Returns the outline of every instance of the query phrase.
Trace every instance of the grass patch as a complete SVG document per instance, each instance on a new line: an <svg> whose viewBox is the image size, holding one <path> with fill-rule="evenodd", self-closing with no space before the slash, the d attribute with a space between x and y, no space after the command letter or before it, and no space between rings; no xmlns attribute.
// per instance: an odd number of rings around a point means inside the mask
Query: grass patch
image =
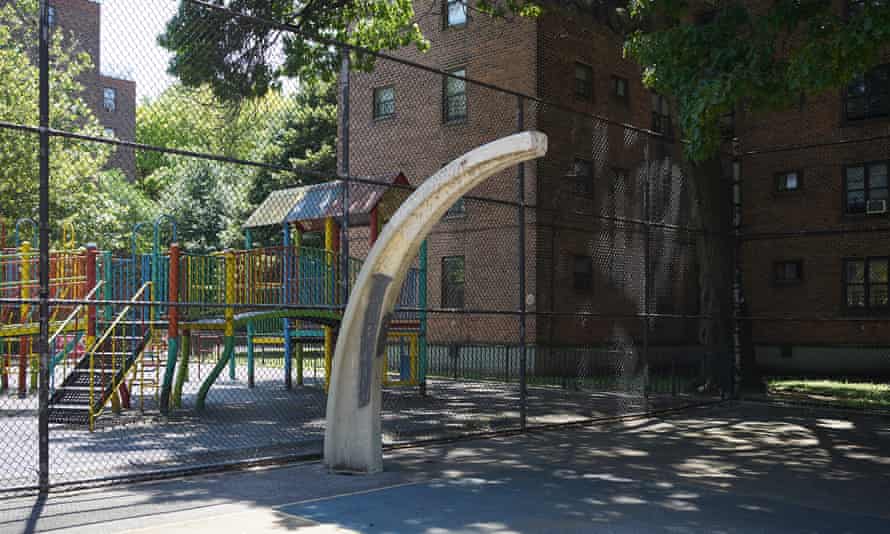
<svg viewBox="0 0 890 534"><path fill-rule="evenodd" d="M831 403L848 407L865 408L890 408L890 383L879 383L859 381L820 379L768 379L767 384L769 393L773 396Z"/></svg>

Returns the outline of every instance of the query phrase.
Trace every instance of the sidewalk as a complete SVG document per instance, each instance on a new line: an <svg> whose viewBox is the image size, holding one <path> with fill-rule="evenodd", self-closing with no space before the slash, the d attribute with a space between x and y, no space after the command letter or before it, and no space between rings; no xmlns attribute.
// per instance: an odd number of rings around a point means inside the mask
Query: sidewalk
<svg viewBox="0 0 890 534"><path fill-rule="evenodd" d="M394 451L386 457L386 473L370 477L331 476L316 462L260 471L231 473L53 496L44 504L25 498L0 502L0 532L38 531L171 533L344 532L702 532L890 532L890 515L884 497L890 493L890 421L886 418L743 403L691 410L660 419L641 420Z"/></svg>

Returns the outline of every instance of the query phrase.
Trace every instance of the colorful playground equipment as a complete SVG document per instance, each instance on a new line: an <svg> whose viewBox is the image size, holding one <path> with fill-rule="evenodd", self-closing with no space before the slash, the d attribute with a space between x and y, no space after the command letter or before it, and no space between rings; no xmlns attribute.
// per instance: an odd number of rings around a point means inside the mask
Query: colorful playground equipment
<svg viewBox="0 0 890 534"><path fill-rule="evenodd" d="M191 400L197 412L204 409L212 387L226 371L230 382L247 373L244 387L256 387L257 346L282 352L282 383L290 390L295 375L297 386L327 388L332 369L335 340L351 284L361 267L361 260L343 255L339 244L348 237L338 224L348 213L351 229L363 226L372 243L408 191L390 187L392 183L408 184L401 174L389 184L363 188L350 186L350 206L345 211L341 204L343 182L333 182L274 192L245 223L246 249L197 254L179 249L176 222L167 217L134 226L130 254L102 251L92 244L76 250L72 227L63 229L62 246L50 253L51 298L74 302L53 308L50 330L51 366L50 422L93 427L109 406L115 412L153 402L163 414L183 406L184 386L193 372L191 338L210 333L221 334L222 351ZM410 270L400 298L401 309L392 320L389 357L384 359L383 382L391 386L420 386L426 378L426 263L424 246L418 267ZM39 327L32 303L0 306L0 387L24 399L36 390L38 363L35 345ZM16 224L15 247L0 250L0 295L25 301L36 296L37 260L29 241L21 241L21 228L33 222ZM281 227L281 245L252 247L251 232L269 226ZM324 361L323 379L315 381L304 378L305 363L320 353ZM151 252L137 251L137 235L153 228ZM304 246L305 236L314 233L323 235L324 249ZM169 243L161 243L162 228L166 226Z"/></svg>

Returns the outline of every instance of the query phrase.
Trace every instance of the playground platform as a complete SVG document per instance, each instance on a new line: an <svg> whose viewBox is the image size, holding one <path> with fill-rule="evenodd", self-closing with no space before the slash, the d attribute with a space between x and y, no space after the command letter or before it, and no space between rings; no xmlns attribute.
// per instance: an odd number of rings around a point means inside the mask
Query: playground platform
<svg viewBox="0 0 890 534"><path fill-rule="evenodd" d="M883 497L890 489L890 419L820 410L733 403L681 411L659 418L639 419L391 451L385 457L385 473L364 477L330 475L317 461L272 469L236 472L54 495L43 501L28 496L0 502L0 530L14 534L24 532L199 533L286 532L311 533L366 533L709 532L887 532L890 519Z"/></svg>

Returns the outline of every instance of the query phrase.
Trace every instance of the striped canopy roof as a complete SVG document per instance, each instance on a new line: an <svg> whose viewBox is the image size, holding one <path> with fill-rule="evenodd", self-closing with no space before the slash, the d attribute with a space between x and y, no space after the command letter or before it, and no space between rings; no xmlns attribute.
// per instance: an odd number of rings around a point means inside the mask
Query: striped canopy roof
<svg viewBox="0 0 890 534"><path fill-rule="evenodd" d="M291 223L301 223L311 228L328 217L343 218L343 206L344 182L340 180L328 182L281 190L272 192L252 214L244 224L244 228L254 228ZM370 214L393 184L407 185L408 181L402 173L391 176L365 179L361 182L350 182L348 188L350 225L362 225L368 223Z"/></svg>

